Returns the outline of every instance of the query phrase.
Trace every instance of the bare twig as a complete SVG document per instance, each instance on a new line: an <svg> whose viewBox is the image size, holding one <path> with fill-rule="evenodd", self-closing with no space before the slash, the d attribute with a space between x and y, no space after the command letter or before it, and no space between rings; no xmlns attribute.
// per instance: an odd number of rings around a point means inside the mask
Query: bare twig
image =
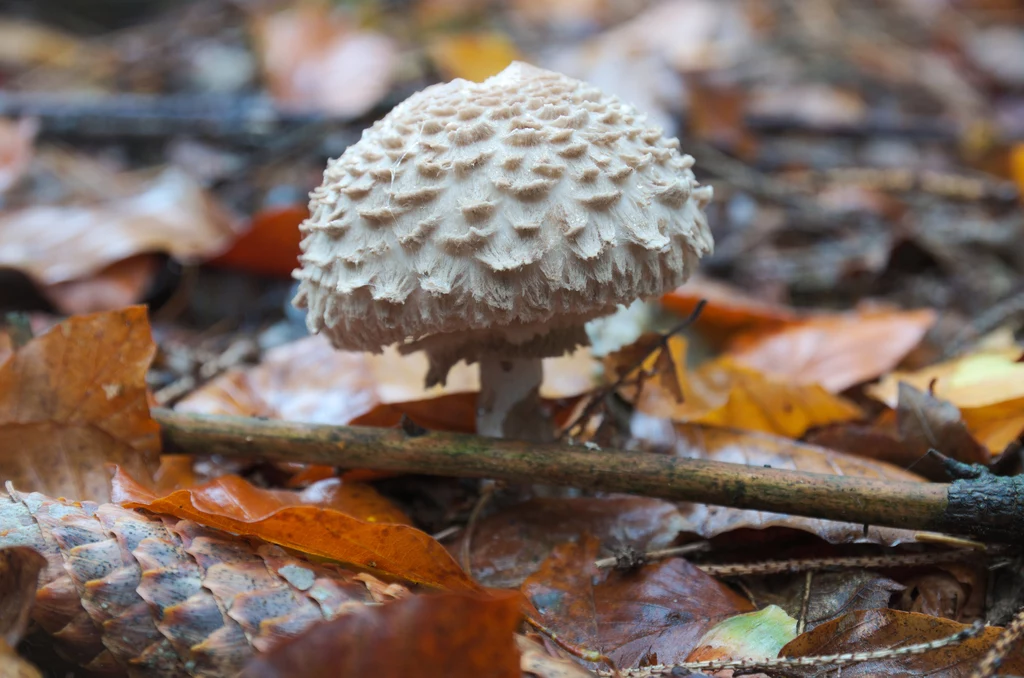
<svg viewBox="0 0 1024 678"><path fill-rule="evenodd" d="M496 491L497 484L490 480L484 480L482 486L480 494L468 518L461 547L460 558L463 568L468 575L472 577L471 545L476 525L483 511Z"/></svg>
<svg viewBox="0 0 1024 678"><path fill-rule="evenodd" d="M565 439L574 430L586 423L598 405L609 395L618 391L627 381L632 374L643 367L645 362L658 351L666 350L671 337L678 335L694 324L699 318L707 303L706 299L700 299L690 315L661 336L658 342L653 345L612 383L597 389L593 392L587 404L573 421L565 427L559 437L560 440Z"/></svg>
<svg viewBox="0 0 1024 678"><path fill-rule="evenodd" d="M1017 614L981 660L978 666L971 674L970 678L991 678L996 675L1004 659L1024 635L1024 608Z"/></svg>
<svg viewBox="0 0 1024 678"><path fill-rule="evenodd" d="M649 562L706 550L710 546L710 542L700 541L676 547L654 550L638 554L637 556L630 558L628 563L623 563L624 559L619 556L608 557L595 561L595 567L602 569L614 567L621 568L628 566L633 567Z"/></svg>
<svg viewBox="0 0 1024 678"><path fill-rule="evenodd" d="M813 666L824 666L837 667L877 660L911 655L924 654L947 646L959 644L979 634L984 625L977 621L974 625L943 639L871 652L849 653L801 657L783 657L765 660L718 660L683 663L671 665L657 665L640 668L619 670L619 674L631 678L645 678L649 676L672 675L674 671L717 671L726 669L741 670L747 672ZM612 671L598 670L598 676L613 676Z"/></svg>
<svg viewBox="0 0 1024 678"><path fill-rule="evenodd" d="M796 631L797 635L803 634L806 628L806 621L808 613L813 581L814 570L808 570L805 575L805 579L801 605Z"/></svg>
<svg viewBox="0 0 1024 678"><path fill-rule="evenodd" d="M729 577L751 575L762 575L808 571L863 568L870 569L930 565L954 562L964 562L979 559L978 552L971 550L956 550L952 551L908 554L897 554L874 556L798 559L726 564L698 564L697 567L710 576Z"/></svg>

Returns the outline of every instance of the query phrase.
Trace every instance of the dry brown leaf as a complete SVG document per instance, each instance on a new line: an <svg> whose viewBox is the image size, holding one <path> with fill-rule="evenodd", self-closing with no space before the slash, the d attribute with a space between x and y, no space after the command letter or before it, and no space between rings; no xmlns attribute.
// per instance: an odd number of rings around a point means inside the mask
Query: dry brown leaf
<svg viewBox="0 0 1024 678"><path fill-rule="evenodd" d="M184 261L206 258L220 252L236 235L236 226L233 219L213 202L192 179L178 169L167 169L139 193L126 198L117 198L93 205L35 206L0 214L0 267L9 267L23 272L39 284L48 285L84 278L114 263L142 253L162 252Z"/></svg>
<svg viewBox="0 0 1024 678"><path fill-rule="evenodd" d="M999 453L1024 431L1024 363L1019 362L1023 350L1015 347L976 353L910 373L893 372L866 390L869 395L893 407L897 406L899 382L905 382L922 391L929 392L959 408L968 431L993 453Z"/></svg>
<svg viewBox="0 0 1024 678"><path fill-rule="evenodd" d="M122 311L75 317L66 321L22 347L0 367L0 477L27 490L99 501L109 501L109 463L116 463L140 478L149 478L157 466L160 446L158 424L150 417L144 377L156 351L144 307L132 307Z"/></svg>
<svg viewBox="0 0 1024 678"><path fill-rule="evenodd" d="M946 638L965 629L963 624L925 615L886 609L855 612L826 623L798 637L784 647L778 656L795 657L877 651ZM967 678L984 654L1004 629L987 626L978 637L922 654L900 656L853 664L842 668L843 678L857 678L869 676L930 676L938 678ZM786 669L794 675L806 678L834 676L836 669L827 665ZM1024 674L1024 656L1018 651L1010 654L1000 668L1000 674Z"/></svg>
<svg viewBox="0 0 1024 678"><path fill-rule="evenodd" d="M175 409L188 412L266 417L315 423L378 425L393 425L403 413L426 428L471 431L475 428L475 394L479 388L478 370L460 363L451 370L445 386L423 387L429 364L422 352L402 356L393 346L380 355L335 350L326 338L318 335L272 349L266 353L261 364L251 368L231 370L182 400ZM595 382L598 364L585 349L570 356L544 360L545 378L540 395L547 398L570 398L590 390Z"/></svg>
<svg viewBox="0 0 1024 678"><path fill-rule="evenodd" d="M703 299L707 303L693 329L714 340L723 342L733 336L745 333L752 335L766 334L798 322L800 318L795 310L780 304L769 303L751 296L746 292L726 283L694 275L686 284L663 296L660 301L665 307L682 316L689 316Z"/></svg>
<svg viewBox="0 0 1024 678"><path fill-rule="evenodd" d="M493 31L484 31L440 36L431 43L428 50L429 55L445 80L461 78L475 82L481 82L487 78L500 72L513 61L518 60L522 58L514 42L505 34Z"/></svg>
<svg viewBox="0 0 1024 678"><path fill-rule="evenodd" d="M864 310L846 314L829 314L813 317L770 334L746 335L735 338L728 352L736 363L797 384L819 384L830 392L837 393L857 384L874 379L890 370L920 342L936 317L932 310L906 311Z"/></svg>
<svg viewBox="0 0 1024 678"><path fill-rule="evenodd" d="M862 418L863 414L856 405L813 384L803 385L777 379L736 363L727 355L706 363L691 371L682 371L686 363L686 340L674 335L668 342L683 398L680 403L673 391L664 387L658 380L646 380L636 403L637 410L646 415L682 422L698 423L778 434L798 439L810 428Z"/></svg>
<svg viewBox="0 0 1024 678"><path fill-rule="evenodd" d="M35 596L40 572L46 565L46 559L38 552L28 547L19 546L15 547L0 548L0 640L11 646L16 646L22 639L29 624L31 609Z"/></svg>
<svg viewBox="0 0 1024 678"><path fill-rule="evenodd" d="M160 256L152 254L139 254L114 263L85 278L40 286L40 292L58 312L69 315L91 313L122 308L141 302L163 263Z"/></svg>
<svg viewBox="0 0 1024 678"><path fill-rule="evenodd" d="M676 456L799 471L913 482L922 482L922 478L892 465L856 457L772 435L693 425L676 425L674 429L674 447ZM914 541L914 533L906 530L871 527L866 531L862 525L750 510L744 510L700 504L682 505L684 517L698 526L699 535L709 538L739 529L762 530L771 527L786 527L812 533L832 543L863 542L891 545Z"/></svg>
<svg viewBox="0 0 1024 678"><path fill-rule="evenodd" d="M547 651L543 645L529 637L517 634L515 638L520 654L520 667L523 673L538 678L593 678L593 674L582 667L573 660L552 655Z"/></svg>
<svg viewBox="0 0 1024 678"><path fill-rule="evenodd" d="M513 635L521 619L519 596L511 592L495 592L490 595L442 594L414 596L380 607L362 607L331 621L317 625L300 637L281 644L253 660L240 675L244 678L334 678L338 676L385 678L408 678L412 676L433 676L449 678L520 678L519 658Z"/></svg>
<svg viewBox="0 0 1024 678"><path fill-rule="evenodd" d="M276 12L256 14L250 24L271 94L280 104L296 109L321 111L343 116L359 116L370 110L388 93L397 61L397 52L392 40L383 34L358 29L343 16L331 12L330 5L307 3Z"/></svg>
<svg viewBox="0 0 1024 678"><path fill-rule="evenodd" d="M706 575L685 560L676 558L648 565L633 571L597 570L594 565L599 546L597 540L587 537L576 543L565 543L557 547L539 569L522 584L522 591L541 614L541 621L557 633L562 641L582 650L601 652L622 668L662 663L668 664L683 661L704 633L717 622L752 609L750 603L713 578Z"/></svg>

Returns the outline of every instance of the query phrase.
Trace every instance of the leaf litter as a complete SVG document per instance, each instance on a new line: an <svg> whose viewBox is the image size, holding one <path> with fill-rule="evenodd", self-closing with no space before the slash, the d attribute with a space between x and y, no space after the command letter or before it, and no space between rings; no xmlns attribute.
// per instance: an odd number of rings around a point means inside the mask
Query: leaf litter
<svg viewBox="0 0 1024 678"><path fill-rule="evenodd" d="M1024 190L1024 112L1013 58L1024 46L1016 10L987 3L898 3L891 8L819 4L758 5L682 0L644 3L554 2L476 3L418 0L405 13L379 1L332 7L302 0L277 6L138 9L117 20L93 8L80 33L48 25L49 16L0 15L0 75L26 116L0 123L0 309L86 315L32 319L50 330L26 344L0 329L0 475L19 491L66 497L87 514L116 490L135 516L199 524L245 537L231 548L286 549L307 559L343 564L376 599L265 654L249 675L313 675L345 665L386 676L435 666L451 675L584 675L602 654L624 670L704 659L758 659L880 652L842 667L843 674L972 676L1002 629L910 655L892 651L950 637L1014 599L1014 578L995 554L977 561L835 569L836 556L943 556L933 534L641 497L502 485L478 511L479 487L468 480L384 476L372 470L163 455L150 409L154 392L170 383L188 386L171 400L181 412L400 428L412 437L432 430L473 432L479 382L475 369L460 364L445 387L423 388L424 356L343 354L304 334L301 317L286 308L305 194L318 182L325 157L335 157L395 101L441 78L485 79L517 57L582 76L648 110L654 122L679 133L717 195L710 212L718 250L694 280L604 332L622 344L600 360L587 352L545 364L544 405L563 427L583 411L589 419L571 430L576 443L819 473L918 482L948 482L943 457L1017 474L1022 431L1018 332L1022 326L1019 188ZM823 563L807 572L708 576L699 566L768 564L789 558ZM686 336L660 337L703 299L709 304ZM95 110L74 99L54 109L41 95L76 94L91 89ZM839 663L784 668L786 675L832 675ZM711 545L683 556L646 557L702 538ZM0 611L24 611L23 594L3 588ZM0 648L0 667L16 664L19 632ZM70 580L63 580L73 608L92 600ZM242 337L252 349L239 361L228 348ZM1021 672L1015 648L999 670ZM468 573L457 562L465 545L470 555ZM522 590L505 597L482 586Z"/></svg>

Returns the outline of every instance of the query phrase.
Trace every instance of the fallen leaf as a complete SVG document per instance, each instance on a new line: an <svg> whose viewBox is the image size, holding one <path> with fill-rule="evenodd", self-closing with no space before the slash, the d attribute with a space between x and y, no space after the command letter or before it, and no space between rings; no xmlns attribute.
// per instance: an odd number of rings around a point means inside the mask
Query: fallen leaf
<svg viewBox="0 0 1024 678"><path fill-rule="evenodd" d="M253 488L223 483L176 491L159 498L118 468L113 481L115 501L130 508L143 508L159 513L164 513L236 534L256 537L292 550L372 570L412 582L437 588L466 591L479 588L459 567L443 546L428 535L408 525L370 522L349 516L337 509L306 505L273 506L275 499ZM251 513L246 501L254 492L258 507Z"/></svg>
<svg viewBox="0 0 1024 678"><path fill-rule="evenodd" d="M1017 186L1020 192L1024 195L1024 143L1018 143L1012 147L1010 155L1010 174Z"/></svg>
<svg viewBox="0 0 1024 678"><path fill-rule="evenodd" d="M540 568L523 583L522 591L541 614L541 621L556 632L562 640L578 648L601 652L622 668L683 661L707 629L725 618L751 610L750 603L713 578L706 575L683 559L675 558L648 565L633 571L597 571L593 564L600 545L594 538L584 538L578 542L559 545Z"/></svg>
<svg viewBox="0 0 1024 678"><path fill-rule="evenodd" d="M20 657L11 646L0 637L0 677L5 678L42 678L40 672L28 662Z"/></svg>
<svg viewBox="0 0 1024 678"><path fill-rule="evenodd" d="M32 606L35 599L39 574L46 565L46 559L38 552L28 547L18 546L15 547L0 548L0 641L4 641L10 646L17 646L23 637L28 627Z"/></svg>
<svg viewBox="0 0 1024 678"><path fill-rule="evenodd" d="M837 393L857 384L874 379L890 370L919 343L935 320L935 312L930 310L906 311L863 310L851 313L822 315L791 325L771 334L746 335L735 338L728 353L737 364L798 384L819 384L830 392Z"/></svg>
<svg viewBox="0 0 1024 678"><path fill-rule="evenodd" d="M797 442L787 438L759 433L677 423L657 444L674 450L676 456L780 469L901 481L922 482L921 477L891 465ZM761 530L771 527L786 527L812 533L831 543L864 542L891 545L914 541L915 532L871 526L866 532L863 525L766 512L696 504L680 504L684 518L696 524L698 534L708 539L740 528Z"/></svg>
<svg viewBox="0 0 1024 678"><path fill-rule="evenodd" d="M515 637L520 654L520 667L522 672L538 678L593 678L593 674L571 659L551 655L539 642L518 633Z"/></svg>
<svg viewBox="0 0 1024 678"><path fill-rule="evenodd" d="M906 588L900 583L868 570L849 569L835 572L815 572L811 580L810 594L807 599L805 627L808 631L823 623L854 611L888 607L892 597ZM803 606L806 584L806 577L801 573L780 586L775 577L746 578L745 583L760 604L776 604L793 617L800 617Z"/></svg>
<svg viewBox="0 0 1024 678"><path fill-rule="evenodd" d="M777 379L736 363L727 355L679 375L678 379L683 398L680 403L674 393L655 380L646 381L635 403L636 409L646 415L682 422L698 423L772 433L799 439L809 428L863 418L863 413L856 405L813 384L803 385ZM686 340L674 335L668 342L675 368L686 365Z"/></svg>
<svg viewBox="0 0 1024 678"><path fill-rule="evenodd" d="M900 383L896 414L898 431L902 440L921 457L930 449L935 449L944 455L965 463L989 464L990 458L988 450L975 439L968 430L958 409L950 403L905 383Z"/></svg>
<svg viewBox="0 0 1024 678"><path fill-rule="evenodd" d="M108 462L118 464L136 476L148 480L157 467L160 447L158 424L150 417L144 378L156 351L144 307L132 307L122 311L74 317L29 342L0 366L0 477L26 488L55 496L68 496L99 501L110 499Z"/></svg>
<svg viewBox="0 0 1024 678"><path fill-rule="evenodd" d="M35 140L39 125L35 120L26 118L15 122L10 120L0 118L0 195L12 187L24 174L30 164L33 153Z"/></svg>
<svg viewBox="0 0 1024 678"><path fill-rule="evenodd" d="M139 254L113 263L88 277L40 286L40 292L58 312L65 314L85 314L118 309L141 302L163 264L161 257L153 254Z"/></svg>
<svg viewBox="0 0 1024 678"><path fill-rule="evenodd" d="M788 307L763 301L753 297L741 290L725 283L694 275L685 285L661 297L661 304L681 316L689 316L701 300L707 300L706 305L693 329L710 338L722 341L738 334L759 335L780 329L799 321L799 317L795 311Z"/></svg>
<svg viewBox="0 0 1024 678"><path fill-rule="evenodd" d="M0 23L0 63L25 67L42 66L63 69L77 68L102 72L106 64L112 63L114 56L108 45L100 41L88 40L37 22L5 17Z"/></svg>
<svg viewBox="0 0 1024 678"><path fill-rule="evenodd" d="M825 623L793 640L781 650L779 657L801 657L828 654L871 652L942 639L964 630L966 625L925 615L886 609L854 612L838 619ZM905 655L857 663L842 667L843 678L886 675L919 676L925 675L940 678L967 678L1004 629L997 627L986 627L979 636L957 644L915 655ZM1004 674L1024 674L1024 656L1018 651L1007 656L999 671ZM786 668L796 677L834 676L835 668L824 665L815 667Z"/></svg>
<svg viewBox="0 0 1024 678"><path fill-rule="evenodd" d="M912 577L906 581L906 588L899 602L898 609L961 622L961 610L968 596L963 586L954 576L945 572L935 572Z"/></svg>
<svg viewBox="0 0 1024 678"><path fill-rule="evenodd" d="M180 401L175 408L187 412L265 417L314 423L394 426L403 414L428 429L470 432L475 431L476 393L479 389L478 369L461 363L452 369L444 386L423 387L429 363L422 352L403 356L392 346L381 355L335 350L324 336L318 335L270 349L258 366L230 370ZM586 350L581 350L568 357L544 359L545 379L540 395L549 399L570 398L589 391L595 383L598 365Z"/></svg>
<svg viewBox="0 0 1024 678"><path fill-rule="evenodd" d="M520 678L520 661L513 635L521 619L519 596L509 591L486 596L451 593L413 596L381 607L363 607L328 622L316 625L300 637L281 644L253 660L240 675L246 678L372 676L376 678L407 678L411 676L444 676L448 678Z"/></svg>
<svg viewBox="0 0 1024 678"><path fill-rule="evenodd" d="M475 82L480 82L500 72L512 62L522 58L514 42L505 34L493 31L483 31L440 36L431 42L427 52L445 80L460 78Z"/></svg>
<svg viewBox="0 0 1024 678"><path fill-rule="evenodd" d="M340 13L332 12L330 5L305 3L272 13L258 13L253 17L251 28L270 93L281 104L294 109L320 111L346 117L362 116L380 102L389 91L398 58L396 47L390 38L380 33L358 29Z"/></svg>
<svg viewBox="0 0 1024 678"><path fill-rule="evenodd" d="M684 661L691 662L718 660L751 660L760 661L777 658L779 650L796 637L797 620L790 616L781 608L775 605L769 605L760 610L732 617L720 622L707 631Z"/></svg>
<svg viewBox="0 0 1024 678"><path fill-rule="evenodd" d="M161 173L138 194L90 205L33 206L0 214L0 267L9 267L24 273L43 286L85 278L114 263L138 254L161 252L183 261L203 259L220 252L237 235L234 219L212 201L190 177L179 170L171 168Z"/></svg>
<svg viewBox="0 0 1024 678"><path fill-rule="evenodd" d="M227 251L208 262L210 266L219 266L261 275L288 278L298 265L301 236L299 226L309 215L306 205L290 205L265 209L253 216L246 230Z"/></svg>
<svg viewBox="0 0 1024 678"><path fill-rule="evenodd" d="M692 531L692 526L682 519L677 508L672 503L656 499L630 496L575 498L536 498L498 511L479 522L473 532L470 560L474 579L487 586L502 588L519 586L526 577L534 573L556 546L590 535L599 540L600 547L598 557L612 556L617 549L631 548L640 552L669 547L681 532ZM460 553L466 536L462 535L450 548L452 553Z"/></svg>
<svg viewBox="0 0 1024 678"><path fill-rule="evenodd" d="M905 382L919 390L927 392L958 407L968 431L992 453L1000 453L1024 431L1024 363L1019 362L1022 350L1016 347L976 353L955 360L930 366L912 373L893 372L866 389L868 395L896 408L900 382Z"/></svg>

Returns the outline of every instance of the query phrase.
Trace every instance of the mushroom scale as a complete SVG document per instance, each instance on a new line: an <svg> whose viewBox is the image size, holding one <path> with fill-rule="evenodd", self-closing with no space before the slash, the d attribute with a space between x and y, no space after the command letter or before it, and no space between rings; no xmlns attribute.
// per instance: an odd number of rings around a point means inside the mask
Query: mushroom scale
<svg viewBox="0 0 1024 678"><path fill-rule="evenodd" d="M583 324L637 298L650 298L681 285L714 244L702 209L712 197L711 188L698 186L691 168L694 161L632 106L579 80L518 62L481 84L458 80L426 88L397 106L327 167L322 185L311 193L310 216L301 227L304 234L296 306L308 308L307 322L311 331L325 333L338 348L377 351L395 341L426 349L433 362L431 381L443 381L450 365L462 357L471 362L490 352L529 358L557 355L586 341Z"/></svg>

